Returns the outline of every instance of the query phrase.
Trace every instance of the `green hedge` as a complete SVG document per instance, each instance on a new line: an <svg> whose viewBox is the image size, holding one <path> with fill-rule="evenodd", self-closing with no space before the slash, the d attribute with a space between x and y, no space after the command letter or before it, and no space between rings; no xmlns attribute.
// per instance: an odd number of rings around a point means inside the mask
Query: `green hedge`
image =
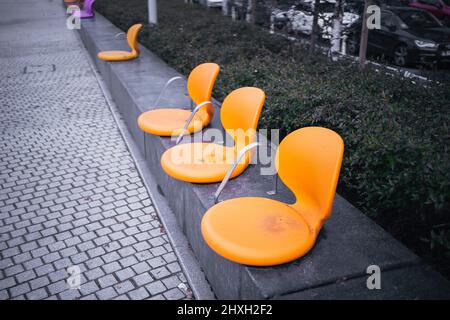
<svg viewBox="0 0 450 320"><path fill-rule="evenodd" d="M450 230L449 226L450 174L449 150L450 134L450 89L445 85L414 83L410 80L395 77L373 70L362 72L351 62L332 63L323 56L309 58L305 47L243 22L234 22L220 14L220 10L208 10L198 5L187 5L181 0L159 1L159 25L155 27L145 26L139 41L185 75L194 67L203 61L215 61L222 67L214 92L216 98L221 99L230 91L241 86L258 86L267 93L267 101L260 122L260 128L280 128L284 134L304 126L317 125L333 129L343 137L346 147L338 192L422 256L433 263L445 273L450 274ZM119 27L125 30L134 23L147 21L146 0L97 0L94 7Z"/></svg>

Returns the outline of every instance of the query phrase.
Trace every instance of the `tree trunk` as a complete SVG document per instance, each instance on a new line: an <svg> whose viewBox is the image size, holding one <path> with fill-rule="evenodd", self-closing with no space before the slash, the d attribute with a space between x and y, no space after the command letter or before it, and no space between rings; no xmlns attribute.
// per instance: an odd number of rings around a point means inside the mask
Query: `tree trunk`
<svg viewBox="0 0 450 320"><path fill-rule="evenodd" d="M371 0L365 0L365 4L364 8L362 24L360 43L359 58L360 67L364 70L366 63L366 54L367 50L368 34L369 31L367 25L367 17L368 19L367 9L371 4Z"/></svg>
<svg viewBox="0 0 450 320"><path fill-rule="evenodd" d="M320 0L315 0L314 3L314 12L312 29L311 33L310 44L310 53L311 57L314 54L318 36L319 30L318 21Z"/></svg>
<svg viewBox="0 0 450 320"><path fill-rule="evenodd" d="M343 22L344 12L345 0L337 0L335 4L334 12L333 17L333 25L331 41L331 50L330 48L331 56L331 60L336 61L340 52L341 42L342 20Z"/></svg>
<svg viewBox="0 0 450 320"><path fill-rule="evenodd" d="M258 0L248 0L247 12L246 17L247 22L254 24L256 19L255 20L256 8L256 1Z"/></svg>

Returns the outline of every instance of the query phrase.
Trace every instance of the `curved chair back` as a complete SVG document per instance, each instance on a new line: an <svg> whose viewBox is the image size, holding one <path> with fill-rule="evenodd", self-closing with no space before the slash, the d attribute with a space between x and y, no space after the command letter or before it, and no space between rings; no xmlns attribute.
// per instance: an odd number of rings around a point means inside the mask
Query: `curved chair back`
<svg viewBox="0 0 450 320"><path fill-rule="evenodd" d="M192 99L196 105L206 101L211 101L211 97L214 84L220 70L220 68L217 64L213 63L203 63L194 68L191 72L188 78L187 82L187 86L189 94ZM214 113L214 106L211 104L207 104L199 110L199 115L209 117L210 120Z"/></svg>
<svg viewBox="0 0 450 320"><path fill-rule="evenodd" d="M142 24L135 24L128 29L127 36L127 40L129 45L131 49L134 54L139 54L140 52L138 45L137 37L139 32L143 26Z"/></svg>
<svg viewBox="0 0 450 320"><path fill-rule="evenodd" d="M297 130L291 133L283 139L278 148L276 156L276 167L278 171L278 175L285 184L294 194L296 198L296 203L292 206L302 213L311 225L321 227L322 223L331 213L333 201L337 185L344 149L344 144L342 138L335 132L329 129L318 127L306 127ZM308 212L320 212L319 216L308 217ZM310 211L304 208L313 208L318 209Z"/></svg>
<svg viewBox="0 0 450 320"><path fill-rule="evenodd" d="M93 12L92 8L93 4L95 1L96 0L85 0L85 1L83 5L83 10L87 12L87 13L91 13Z"/></svg>
<svg viewBox="0 0 450 320"><path fill-rule="evenodd" d="M221 109L221 122L227 133L233 137L236 146L238 150L254 141L257 127L261 111L265 101L265 94L261 89L253 87L242 87L231 92L224 100Z"/></svg>

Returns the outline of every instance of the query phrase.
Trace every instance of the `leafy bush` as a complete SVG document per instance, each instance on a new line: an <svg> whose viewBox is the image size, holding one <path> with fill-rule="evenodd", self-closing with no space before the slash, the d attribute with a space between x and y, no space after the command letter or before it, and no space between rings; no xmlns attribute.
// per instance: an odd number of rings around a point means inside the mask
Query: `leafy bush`
<svg viewBox="0 0 450 320"><path fill-rule="evenodd" d="M267 100L259 125L264 128L279 128L286 134L300 127L315 125L331 128L343 137L346 147L338 192L345 197L415 251L438 267L442 272L450 274L450 230L449 226L450 182L449 141L450 115L449 111L450 91L445 85L417 83L371 70L362 72L351 62L332 63L323 56L308 58L307 48L244 22L233 22L216 11L196 5L187 5L181 0L166 0L159 3L159 24L155 27L146 26L140 36L140 42L182 73L187 74L198 63L215 60L222 68L214 91L215 98L221 99L230 91L241 86L258 86L267 93ZM98 10L124 31L134 23L147 21L146 0L97 0L95 5Z"/></svg>

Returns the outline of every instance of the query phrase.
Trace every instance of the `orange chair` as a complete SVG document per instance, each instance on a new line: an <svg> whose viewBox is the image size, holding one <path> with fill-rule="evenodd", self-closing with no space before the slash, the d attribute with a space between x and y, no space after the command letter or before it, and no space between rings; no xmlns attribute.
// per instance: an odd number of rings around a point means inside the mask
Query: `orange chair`
<svg viewBox="0 0 450 320"><path fill-rule="evenodd" d="M234 146L230 147L214 143L207 143L197 142L177 145L165 151L161 158L161 164L164 171L173 178L184 181L198 183L209 183L221 181L226 175L230 167L235 168L232 173L231 178L239 175L246 169L250 162L250 155L246 153L257 144L253 142L261 110L265 100L265 93L260 89L252 87L245 87L234 90L226 97L222 105L220 114L223 127L234 140Z"/></svg>
<svg viewBox="0 0 450 320"><path fill-rule="evenodd" d="M244 197L227 200L219 203L210 208L205 214L201 223L201 232L207 244L217 253L227 259L242 264L256 266L271 266L289 262L305 255L313 246L324 222L331 213L343 155L344 145L340 136L332 130L319 127L307 127L295 131L290 134L280 143L276 155L276 166L279 176L295 195L297 201L293 204L288 204L271 199L254 197ZM225 178L215 194L216 204L221 191L227 182Z"/></svg>
<svg viewBox="0 0 450 320"><path fill-rule="evenodd" d="M214 84L221 67L214 63L204 63L199 65L191 71L187 81L187 87L189 95L193 102L197 105L192 112L184 109L170 108L158 108L158 104L164 92L170 84L176 80L183 79L180 77L175 77L171 79L166 83L158 97L152 110L143 113L137 118L138 125L143 132L161 136L170 136L179 134L178 142L186 132L191 133L199 130L208 125L212 118L214 113L214 107L210 100Z"/></svg>
<svg viewBox="0 0 450 320"><path fill-rule="evenodd" d="M129 28L127 34L127 38L128 44L131 48L131 52L127 51L122 51L116 50L99 52L97 56L100 59L106 61L124 61L133 59L138 57L140 52L138 45L137 38L138 33L144 25L141 24L135 24Z"/></svg>

